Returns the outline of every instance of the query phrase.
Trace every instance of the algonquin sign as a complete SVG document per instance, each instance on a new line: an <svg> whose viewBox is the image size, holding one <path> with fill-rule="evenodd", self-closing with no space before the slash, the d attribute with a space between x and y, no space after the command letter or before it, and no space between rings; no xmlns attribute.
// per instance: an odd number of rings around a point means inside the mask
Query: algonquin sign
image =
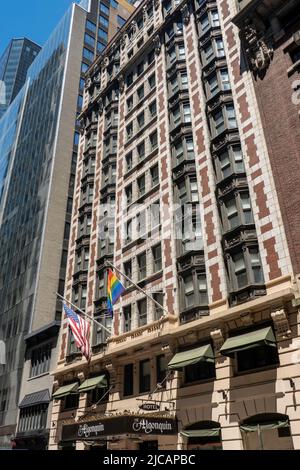
<svg viewBox="0 0 300 470"><path fill-rule="evenodd" d="M171 418L140 416L120 416L116 417L106 418L98 421L86 422L78 424L63 426L62 433L62 441L74 441L113 435L132 434L159 435L172 435L178 433L177 421L175 418Z"/></svg>

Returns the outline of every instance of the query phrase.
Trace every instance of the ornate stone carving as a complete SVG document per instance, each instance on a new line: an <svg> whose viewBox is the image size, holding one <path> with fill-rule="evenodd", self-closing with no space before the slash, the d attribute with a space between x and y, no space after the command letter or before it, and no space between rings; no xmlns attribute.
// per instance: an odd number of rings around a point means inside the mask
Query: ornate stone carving
<svg viewBox="0 0 300 470"><path fill-rule="evenodd" d="M124 50L124 47L125 49L127 43L128 35L127 33L124 33L121 38L120 42L121 46L121 49Z"/></svg>
<svg viewBox="0 0 300 470"><path fill-rule="evenodd" d="M254 321L253 318L253 316L251 312L245 312L240 314L240 319L243 325L243 326L247 327L252 325Z"/></svg>
<svg viewBox="0 0 300 470"><path fill-rule="evenodd" d="M268 46L263 38L258 31L255 25L248 19L241 32L241 37L244 43L245 50L248 60L249 64L251 68L254 73L259 75L264 74L270 63L273 57L273 49Z"/></svg>
<svg viewBox="0 0 300 470"><path fill-rule="evenodd" d="M161 49L161 43L159 35L156 35L153 40L153 42L155 49L155 53L158 55L160 53Z"/></svg>
<svg viewBox="0 0 300 470"><path fill-rule="evenodd" d="M215 351L218 353L224 342L224 340L223 333L221 329L217 329L210 332L210 335L214 344Z"/></svg>
<svg viewBox="0 0 300 470"><path fill-rule="evenodd" d="M187 3L185 3L181 9L181 12L184 24L188 24L190 20L190 13L189 8Z"/></svg>
<svg viewBox="0 0 300 470"><path fill-rule="evenodd" d="M146 4L143 8L143 19L145 23L147 20L147 6Z"/></svg>
<svg viewBox="0 0 300 470"><path fill-rule="evenodd" d="M124 91L125 85L124 77L125 76L121 75L120 76L118 79L119 85L119 90L121 94Z"/></svg>
<svg viewBox="0 0 300 470"><path fill-rule="evenodd" d="M110 378L110 384L111 386L115 386L117 381L117 373L116 366L110 361L111 362L107 362L105 365L106 370L109 372Z"/></svg>
<svg viewBox="0 0 300 470"><path fill-rule="evenodd" d="M154 8L157 10L159 8L160 4L160 0L154 0Z"/></svg>
<svg viewBox="0 0 300 470"><path fill-rule="evenodd" d="M85 376L83 372L78 372L77 374L77 378L79 379L81 383L85 380Z"/></svg>
<svg viewBox="0 0 300 470"><path fill-rule="evenodd" d="M102 98L99 98L98 103L98 109L100 114L102 114L104 107L103 101Z"/></svg>
<svg viewBox="0 0 300 470"><path fill-rule="evenodd" d="M282 308L278 308L271 313L271 317L274 323L276 333L279 339L286 339L290 337L292 332L291 331L287 315L284 309Z"/></svg>
<svg viewBox="0 0 300 470"><path fill-rule="evenodd" d="M132 34L135 34L136 33L138 28L137 29L137 25L136 21L133 20L131 23L131 28Z"/></svg>

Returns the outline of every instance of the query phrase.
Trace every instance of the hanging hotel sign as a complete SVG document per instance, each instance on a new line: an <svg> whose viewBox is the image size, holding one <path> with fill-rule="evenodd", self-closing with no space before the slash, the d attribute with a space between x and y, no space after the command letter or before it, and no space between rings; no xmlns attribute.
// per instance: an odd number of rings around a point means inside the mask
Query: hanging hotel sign
<svg viewBox="0 0 300 470"><path fill-rule="evenodd" d="M159 411L161 406L155 403L148 403L148 402L140 405L139 408L144 411Z"/></svg>
<svg viewBox="0 0 300 470"><path fill-rule="evenodd" d="M92 438L95 439L105 436L109 436L127 434L161 435L170 435L177 434L178 430L177 425L177 420L174 418L139 416L130 416L120 416L108 418L104 418L103 420L96 421L64 426L62 430L62 440L65 441L88 440Z"/></svg>

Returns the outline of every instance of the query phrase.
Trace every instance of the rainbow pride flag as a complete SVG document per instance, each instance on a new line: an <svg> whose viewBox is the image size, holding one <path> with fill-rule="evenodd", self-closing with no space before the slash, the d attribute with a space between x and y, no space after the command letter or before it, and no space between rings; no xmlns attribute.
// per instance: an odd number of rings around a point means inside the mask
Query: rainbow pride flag
<svg viewBox="0 0 300 470"><path fill-rule="evenodd" d="M113 306L125 290L125 288L113 272L112 270L109 270L108 273L107 295L108 299L107 300L107 307L109 311L113 314Z"/></svg>

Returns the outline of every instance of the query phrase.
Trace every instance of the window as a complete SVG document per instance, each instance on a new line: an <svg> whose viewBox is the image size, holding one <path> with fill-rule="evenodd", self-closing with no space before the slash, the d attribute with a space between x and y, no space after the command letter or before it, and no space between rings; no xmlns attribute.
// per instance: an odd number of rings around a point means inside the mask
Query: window
<svg viewBox="0 0 300 470"><path fill-rule="evenodd" d="M151 186L153 187L159 184L159 169L157 164L150 169L151 179Z"/></svg>
<svg viewBox="0 0 300 470"><path fill-rule="evenodd" d="M79 134L80 133L76 132L74 134L74 145L77 145L78 147L79 141Z"/></svg>
<svg viewBox="0 0 300 470"><path fill-rule="evenodd" d="M145 279L147 275L147 262L146 253L143 253L137 257L138 265L138 279L141 280Z"/></svg>
<svg viewBox="0 0 300 470"><path fill-rule="evenodd" d="M18 432L20 433L32 431L36 431L45 429L47 424L47 420L48 404L40 404L42 405L37 405L24 408L20 409L20 415L18 427Z"/></svg>
<svg viewBox="0 0 300 470"><path fill-rule="evenodd" d="M155 73L151 75L148 79L149 88L151 89L155 87L156 83Z"/></svg>
<svg viewBox="0 0 300 470"><path fill-rule="evenodd" d="M222 86L223 91L224 90L230 90L231 88L230 82L229 79L228 69L221 69L220 74Z"/></svg>
<svg viewBox="0 0 300 470"><path fill-rule="evenodd" d="M192 383L198 381L207 380L213 378L215 378L215 366L213 363L209 363L204 361L200 361L199 363L185 367L185 383Z"/></svg>
<svg viewBox="0 0 300 470"><path fill-rule="evenodd" d="M133 107L133 95L132 95L127 99L126 104L127 102L127 111L129 112Z"/></svg>
<svg viewBox="0 0 300 470"><path fill-rule="evenodd" d="M131 305L129 305L123 308L123 333L125 333L131 331Z"/></svg>
<svg viewBox="0 0 300 470"><path fill-rule="evenodd" d="M105 45L99 41L97 43L97 52L100 53L105 49Z"/></svg>
<svg viewBox="0 0 300 470"><path fill-rule="evenodd" d="M92 47L96 46L95 45L95 38L94 38L88 34L86 32L85 35L84 39L85 43Z"/></svg>
<svg viewBox="0 0 300 470"><path fill-rule="evenodd" d="M208 303L207 284L206 279L206 275L204 274L199 274L197 275L197 279L199 294L199 304L201 305L205 305Z"/></svg>
<svg viewBox="0 0 300 470"><path fill-rule="evenodd" d="M132 202L132 184L128 185L125 189L126 203L128 205L130 205Z"/></svg>
<svg viewBox="0 0 300 470"><path fill-rule="evenodd" d="M179 44L178 47L178 54L179 60L185 60L185 49L184 44Z"/></svg>
<svg viewBox="0 0 300 470"><path fill-rule="evenodd" d="M175 94L179 89L179 86L177 76L176 76L171 79L170 84L171 94Z"/></svg>
<svg viewBox="0 0 300 470"><path fill-rule="evenodd" d="M140 113L137 117L137 121L139 128L140 129L144 127L145 123L145 115L143 111L142 113Z"/></svg>
<svg viewBox="0 0 300 470"><path fill-rule="evenodd" d="M109 23L108 19L101 15L100 14L99 19L100 24L107 28L108 28L109 24Z"/></svg>
<svg viewBox="0 0 300 470"><path fill-rule="evenodd" d="M157 114L157 107L156 100L154 100L149 106L149 110L150 118L154 118Z"/></svg>
<svg viewBox="0 0 300 470"><path fill-rule="evenodd" d="M86 48L84 48L83 51L83 57L88 60L92 62L94 58L94 53L88 49Z"/></svg>
<svg viewBox="0 0 300 470"><path fill-rule="evenodd" d="M211 16L212 26L215 27L219 27L220 25L219 17L218 12L217 10L213 10L212 12L211 10Z"/></svg>
<svg viewBox="0 0 300 470"><path fill-rule="evenodd" d="M242 193L240 194L241 204L242 208L244 217L244 223L249 224L253 223L253 218L250 199L249 193Z"/></svg>
<svg viewBox="0 0 300 470"><path fill-rule="evenodd" d="M137 153L140 160L142 160L145 156L145 145L144 141L140 143L137 147Z"/></svg>
<svg viewBox="0 0 300 470"><path fill-rule="evenodd" d="M211 97L215 96L218 92L219 91L219 87L217 75L214 75L208 80L208 84L209 88L210 96Z"/></svg>
<svg viewBox="0 0 300 470"><path fill-rule="evenodd" d="M144 69L144 63L143 61L137 65L137 76L139 76L143 73Z"/></svg>
<svg viewBox="0 0 300 470"><path fill-rule="evenodd" d="M140 197L144 195L145 194L146 186L146 182L145 175L140 176L137 181L138 189L138 197Z"/></svg>
<svg viewBox="0 0 300 470"><path fill-rule="evenodd" d="M216 50L216 54L218 58L223 57L224 57L225 53L224 52L224 47L223 40L221 38L217 38L216 40L215 38Z"/></svg>
<svg viewBox="0 0 300 470"><path fill-rule="evenodd" d="M124 263L124 274L130 279L132 279L132 262L131 260ZM126 288L131 286L131 284L129 280L125 279L125 286Z"/></svg>
<svg viewBox="0 0 300 470"><path fill-rule="evenodd" d="M210 25L209 18L207 14L205 16L201 18L200 22L201 28L202 33L206 32L209 29Z"/></svg>
<svg viewBox="0 0 300 470"><path fill-rule="evenodd" d="M158 140L157 131L156 131L152 133L149 138L150 140L151 151L153 151L157 148L158 144Z"/></svg>
<svg viewBox="0 0 300 470"><path fill-rule="evenodd" d="M103 328L96 324L94 324L94 328L93 333L94 331L93 342L93 346L97 346L104 345L107 343L107 339L109 338L109 333ZM99 322L110 331L112 331L112 318L111 316L107 316L103 317L98 318L96 316L96 320Z"/></svg>
<svg viewBox="0 0 300 470"><path fill-rule="evenodd" d="M154 63L155 57L155 53L154 48L148 55L148 65L150 65L153 61Z"/></svg>
<svg viewBox="0 0 300 470"><path fill-rule="evenodd" d="M163 307L164 303L164 296L163 292L155 292L157 293L153 293L153 297L156 302ZM156 304L154 304L155 311L154 312L154 321L156 321L160 319L162 317L163 313L163 308L161 308Z"/></svg>
<svg viewBox="0 0 300 470"><path fill-rule="evenodd" d="M188 88L188 77L186 72L182 72L180 73L181 81L181 86L182 90L187 90Z"/></svg>
<svg viewBox="0 0 300 470"><path fill-rule="evenodd" d="M261 346L247 350L236 352L236 356L237 372L243 372L251 370L270 366L274 365L275 366L279 364L278 350L274 347L268 346Z"/></svg>
<svg viewBox="0 0 300 470"><path fill-rule="evenodd" d="M136 217L136 232L138 238L144 237L146 232L146 210L142 210Z"/></svg>
<svg viewBox="0 0 300 470"><path fill-rule="evenodd" d="M226 105L226 114L227 112L228 125L229 129L235 128L237 127L237 123L236 119L235 110L233 105Z"/></svg>
<svg viewBox="0 0 300 470"><path fill-rule="evenodd" d="M183 107L183 111L184 123L190 123L191 121L191 113L190 104L184 104Z"/></svg>
<svg viewBox="0 0 300 470"><path fill-rule="evenodd" d="M172 115L173 121L173 125L174 129L179 124L181 120L180 108L179 104L177 107L173 109Z"/></svg>
<svg viewBox="0 0 300 470"><path fill-rule="evenodd" d="M141 85L137 90L137 95L139 100L142 100L144 97L144 85Z"/></svg>
<svg viewBox="0 0 300 470"><path fill-rule="evenodd" d="M127 140L131 139L133 136L133 124L132 122L126 126L126 128Z"/></svg>
<svg viewBox="0 0 300 470"><path fill-rule="evenodd" d="M118 5L118 1L114 0L110 0L110 6L111 4L112 8L117 9L119 4Z"/></svg>
<svg viewBox="0 0 300 470"><path fill-rule="evenodd" d="M145 393L150 391L151 385L151 377L150 360L146 359L148 360L141 361L139 365L139 392L141 393Z"/></svg>
<svg viewBox="0 0 300 470"><path fill-rule="evenodd" d="M204 45L203 52L204 56L204 60L206 64L214 57L214 52L213 47L211 42L209 42L205 47Z"/></svg>
<svg viewBox="0 0 300 470"><path fill-rule="evenodd" d="M108 38L108 33L104 30L102 28L98 28L98 33L99 39L101 39L103 41L107 42Z"/></svg>
<svg viewBox="0 0 300 470"><path fill-rule="evenodd" d="M300 48L299 46L295 48L290 52L290 55L293 63L295 63L299 61L300 59Z"/></svg>
<svg viewBox="0 0 300 470"><path fill-rule="evenodd" d="M224 179L232 173L231 167L231 164L229 154L227 151L219 155L219 159L222 176Z"/></svg>
<svg viewBox="0 0 300 470"><path fill-rule="evenodd" d="M237 284L237 287L240 288L244 287L248 283L246 267L245 260L243 254L240 254L240 253L233 256L234 270L236 280Z"/></svg>
<svg viewBox="0 0 300 470"><path fill-rule="evenodd" d="M85 80L82 78L80 78L79 88L81 92L83 91L85 84Z"/></svg>
<svg viewBox="0 0 300 470"><path fill-rule="evenodd" d="M67 410L74 409L78 408L79 402L79 395L78 393L74 393L65 397L63 405L63 410Z"/></svg>
<svg viewBox="0 0 300 470"><path fill-rule="evenodd" d="M137 302L138 312L138 325L139 327L147 325L147 300L145 299L143 299Z"/></svg>
<svg viewBox="0 0 300 470"><path fill-rule="evenodd" d="M104 4L105 3L100 2L100 11L104 13L108 16L109 16L109 7Z"/></svg>
<svg viewBox="0 0 300 470"><path fill-rule="evenodd" d="M132 220L129 220L126 224L126 241L128 244L131 240L132 242Z"/></svg>
<svg viewBox="0 0 300 470"><path fill-rule="evenodd" d="M87 19L86 24L87 29L88 29L92 32L96 33L96 25L92 22L88 20Z"/></svg>
<svg viewBox="0 0 300 470"><path fill-rule="evenodd" d="M156 357L156 380L157 384L161 384L165 382L167 367L167 361L165 356L163 355L161 355Z"/></svg>
<svg viewBox="0 0 300 470"><path fill-rule="evenodd" d="M250 248L249 251L251 266L253 278L254 283L258 283L259 284L263 283L263 274L262 269L260 256L257 249L255 248Z"/></svg>
<svg viewBox="0 0 300 470"><path fill-rule="evenodd" d="M123 396L129 396L133 395L134 386L134 368L133 364L128 364L124 366L123 388Z"/></svg>
<svg viewBox="0 0 300 470"><path fill-rule="evenodd" d="M160 220L161 216L160 211L160 204L158 201L155 203L151 204L150 209L150 221L151 229L153 229L159 225L160 225Z"/></svg>
<svg viewBox="0 0 300 470"><path fill-rule="evenodd" d="M126 166L127 170L128 171L132 169L133 160L132 156L132 152L129 152L125 157L126 162Z"/></svg>
<svg viewBox="0 0 300 470"><path fill-rule="evenodd" d="M88 70L89 66L89 65L83 62L81 66L81 72L84 73Z"/></svg>
<svg viewBox="0 0 300 470"><path fill-rule="evenodd" d="M220 111L219 111L213 115L214 126L215 134L218 135L222 132L224 131L225 127L224 119L222 110Z"/></svg>
<svg viewBox="0 0 300 470"><path fill-rule="evenodd" d="M52 350L51 343L42 346L38 348L32 350L31 355L31 366L30 377L35 377L46 373L49 372L50 368L51 352Z"/></svg>
<svg viewBox="0 0 300 470"><path fill-rule="evenodd" d="M230 230L240 225L239 215L236 202L236 198L233 198L225 202L225 206L227 211L227 216Z"/></svg>
<svg viewBox="0 0 300 470"><path fill-rule="evenodd" d="M185 305L186 307L190 307L194 305L195 303L195 299L193 281L193 276L191 275L189 276L187 276L184 280L184 291Z"/></svg>
<svg viewBox="0 0 300 470"><path fill-rule="evenodd" d="M126 83L128 88L133 82L133 74L132 72L128 74L126 78Z"/></svg>
<svg viewBox="0 0 300 470"><path fill-rule="evenodd" d="M193 139L191 138L186 138L187 156L188 159L194 159L194 146Z"/></svg>
<svg viewBox="0 0 300 470"><path fill-rule="evenodd" d="M77 105L77 109L78 107L81 111L83 104L83 97L82 95L78 95Z"/></svg>
<svg viewBox="0 0 300 470"><path fill-rule="evenodd" d="M161 244L158 245L152 248L153 264L153 272L155 273L162 270L162 253Z"/></svg>

